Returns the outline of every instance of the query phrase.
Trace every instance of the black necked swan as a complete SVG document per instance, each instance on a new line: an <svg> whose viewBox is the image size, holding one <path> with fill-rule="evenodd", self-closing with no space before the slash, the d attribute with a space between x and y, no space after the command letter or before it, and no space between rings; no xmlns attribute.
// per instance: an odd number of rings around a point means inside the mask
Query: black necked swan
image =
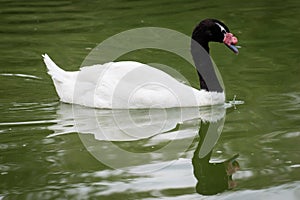
<svg viewBox="0 0 300 200"><path fill-rule="evenodd" d="M219 82L211 60L209 54L209 42L219 42L224 44L237 54L238 50L236 46L237 42L237 38L231 33L226 25L220 21L215 19L205 19L198 24L193 30L191 42L191 53L198 73L200 84L200 90L194 88L184 84L174 78L167 73L145 64L133 61L126 61L112 62L83 67L78 71L67 72L58 67L50 58L47 54L43 55L44 62L53 81L57 94L62 102L77 104L89 107L102 108L163 108L204 106L209 105L224 104L225 100L225 96L224 91ZM134 70L136 70L134 76L126 78L127 74ZM116 90L120 85L122 89ZM201 53L202 49L206 54Z"/></svg>

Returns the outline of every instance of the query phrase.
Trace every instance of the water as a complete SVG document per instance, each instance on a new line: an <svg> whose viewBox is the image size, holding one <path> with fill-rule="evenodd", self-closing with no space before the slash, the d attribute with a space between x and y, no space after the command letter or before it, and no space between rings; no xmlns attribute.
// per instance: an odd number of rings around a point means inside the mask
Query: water
<svg viewBox="0 0 300 200"><path fill-rule="evenodd" d="M0 33L1 37L0 50L0 111L1 115L0 130L0 199L242 199L300 199L300 176L299 139L300 131L299 36L300 2L295 0L279 1L253 1L249 2L233 1L229 2L219 1L209 2L187 1L112 1L18 1L2 0L0 11ZM68 70L77 70L89 51L106 38L125 30L138 27L155 26L173 29L189 35L197 21L209 16L223 20L238 37L242 47L238 56L233 55L226 47L218 44L211 44L211 53L222 75L226 88L227 101L232 100L235 95L246 103L235 108L223 108L183 109L123 111L98 110L83 108L59 103L55 90L42 62L41 54L48 53L59 65ZM193 86L198 87L197 78L191 69L183 68L183 62L163 52L148 49L128 54L121 58L146 62L165 63L173 67L188 79ZM206 158L196 159L211 152L210 160L214 163L223 162L238 153L239 170L232 175L236 185L232 190L216 191L222 187L209 186L208 179L221 172L208 163ZM200 184L206 184L207 188L218 194L207 196L197 189L198 179L194 171L207 165L206 179L200 178ZM118 132L119 128L130 135L131 141L121 141L125 136ZM136 134L144 139L135 140Z"/></svg>

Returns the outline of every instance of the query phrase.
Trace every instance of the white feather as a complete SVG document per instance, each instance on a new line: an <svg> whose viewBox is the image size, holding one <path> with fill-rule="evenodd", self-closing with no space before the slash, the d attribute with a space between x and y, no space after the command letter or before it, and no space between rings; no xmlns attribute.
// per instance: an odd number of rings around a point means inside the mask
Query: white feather
<svg viewBox="0 0 300 200"><path fill-rule="evenodd" d="M131 61L111 62L100 65L100 64L81 68L80 71L72 72L67 72L58 67L50 58L47 54L44 54L44 61L48 69L48 74L52 77L56 90L61 101L68 103L72 103L90 107L103 108L151 108L190 107L220 104L224 104L225 98L224 93L212 92L208 92L204 90L198 90L179 82L174 78L162 71L145 64Z"/></svg>

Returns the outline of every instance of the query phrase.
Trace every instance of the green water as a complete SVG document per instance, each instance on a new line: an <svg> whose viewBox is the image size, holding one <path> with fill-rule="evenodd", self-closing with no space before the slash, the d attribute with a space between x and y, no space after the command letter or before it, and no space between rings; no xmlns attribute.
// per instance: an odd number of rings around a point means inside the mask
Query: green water
<svg viewBox="0 0 300 200"><path fill-rule="evenodd" d="M22 1L0 0L0 7L0 165L0 199L243 199L300 199L300 85L299 80L300 2L295 0L279 1L184 1L161 0L157 1L115 1L111 0L99 1ZM194 118L181 122L178 118L178 110L172 109L165 111L147 110L127 111L93 110L59 103L54 87L42 61L41 54L47 53L62 67L67 70L77 70L88 53L102 41L113 35L129 29L149 26L169 28L190 35L193 28L200 20L209 17L220 19L228 25L232 32L236 34L242 47L238 56L233 55L227 48L219 44L211 44L211 54L222 75L226 90L227 102L235 96L246 103L235 108L224 109L212 108L217 122L211 121L201 122L201 118ZM239 171L232 175L237 184L233 189L222 191L215 195L207 196L196 190L198 179L194 172L198 170L197 166L209 163L195 158L199 150L212 143L202 141L210 134L204 127L217 127L210 137L215 145L212 150L210 160L214 163L220 163L238 153ZM170 56L156 50L148 50L127 54L122 58L148 63L152 62L168 64L185 76L194 87L198 87L197 78L192 70L182 67L183 63ZM98 123L102 132L107 134L120 127L111 120L115 117L120 120L122 128L131 133L137 124L142 126L137 130L142 134L147 133L143 139L132 141L117 141L97 140L99 128L94 128ZM169 123L161 133L148 124L153 121L159 124L162 113L169 117ZM200 182L207 183L207 177L217 176L211 167ZM127 117L128 112L132 114L133 123ZM220 186L206 186L213 191ZM217 131L224 121L224 126L221 133ZM202 114L213 113L204 109ZM183 110L190 114L196 110ZM120 154L120 149L130 154Z"/></svg>

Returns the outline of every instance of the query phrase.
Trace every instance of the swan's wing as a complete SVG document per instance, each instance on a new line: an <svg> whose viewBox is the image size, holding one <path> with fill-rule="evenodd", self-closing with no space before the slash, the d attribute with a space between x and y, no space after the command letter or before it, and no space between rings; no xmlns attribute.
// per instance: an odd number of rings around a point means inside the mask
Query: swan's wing
<svg viewBox="0 0 300 200"><path fill-rule="evenodd" d="M197 90L178 81L166 73L150 66L141 63L130 61L122 61L120 62L112 62L101 65L97 65L81 68L74 82L73 99L72 103L83 105L90 107L105 108L153 108L186 107L206 105L210 105L224 102L224 94L216 94L204 91Z"/></svg>
<svg viewBox="0 0 300 200"><path fill-rule="evenodd" d="M99 74L95 85L93 101L95 107L118 108L144 108L155 107L166 108L168 107L197 106L197 100L195 94L196 90L181 83L166 73L162 71L147 65L141 63L128 61L118 62L108 63L102 66L106 70L102 70ZM86 68L86 70L91 70L91 68ZM85 68L84 69L80 72L84 72Z"/></svg>
<svg viewBox="0 0 300 200"><path fill-rule="evenodd" d="M104 65L99 64L91 66L82 67L80 70L76 80L74 92L74 103L90 107L107 108L112 108L112 101L115 89L118 84L122 79L127 74L132 70L139 66L144 65L137 62L125 61L122 62L111 62L103 64Z"/></svg>

